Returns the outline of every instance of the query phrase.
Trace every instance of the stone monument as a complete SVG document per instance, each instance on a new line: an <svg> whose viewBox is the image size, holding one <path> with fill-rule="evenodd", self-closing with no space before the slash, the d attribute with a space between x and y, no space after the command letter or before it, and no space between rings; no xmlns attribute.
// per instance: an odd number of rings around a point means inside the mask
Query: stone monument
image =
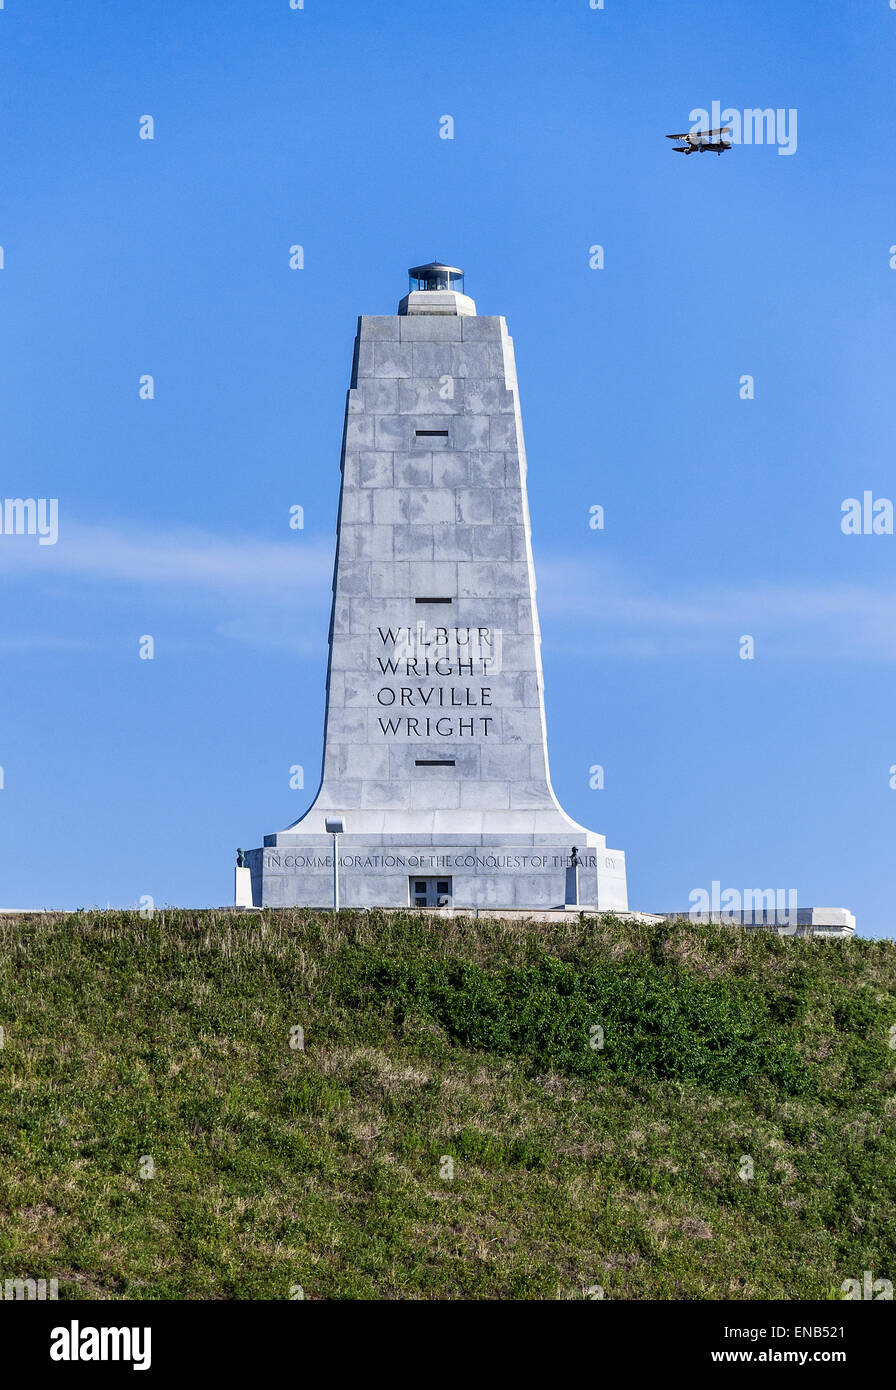
<svg viewBox="0 0 896 1390"><path fill-rule="evenodd" d="M312 805L294 825L264 838L264 847L243 853L237 872L238 906L446 907L477 909L627 908L625 856L563 812L551 785L548 764L540 641L526 484L526 462L513 348L504 317L478 315L457 268L434 263L410 270L410 290L394 315L359 318L344 428L321 785Z"/></svg>

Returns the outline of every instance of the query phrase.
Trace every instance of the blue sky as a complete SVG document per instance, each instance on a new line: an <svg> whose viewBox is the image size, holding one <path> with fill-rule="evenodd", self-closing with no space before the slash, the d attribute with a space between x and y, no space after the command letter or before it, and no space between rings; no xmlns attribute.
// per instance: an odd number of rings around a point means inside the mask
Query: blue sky
<svg viewBox="0 0 896 1390"><path fill-rule="evenodd" d="M627 852L632 907L684 909L695 887L795 887L801 904L850 906L864 935L893 935L896 730L896 536L843 536L840 503L865 492L893 499L896 188L893 178L896 15L885 0L674 4L627 0L496 3L239 3L7 3L0 13L0 404L3 496L59 498L59 543L1 535L0 907L228 903L234 852L297 818L312 799L319 769L341 426L357 314L395 312L409 265L435 257L463 266L480 312L505 314L515 340L528 456L553 783L564 807ZM797 153L759 144L686 160L662 137L713 103L798 111ZM305 792L289 789L289 768L305 766ZM738 658L740 635L755 637L755 660ZM155 399L138 399L141 374L154 375ZM141 635L155 637L155 660L138 659ZM304 246L305 270L289 270L291 244ZM591 505L605 507L604 531L588 527ZM142 115L154 116L155 139L137 138ZM605 767L605 789L589 789L591 765ZM755 400L740 399L741 375L755 377ZM293 504L304 506L305 530L287 526ZM454 116L455 139L438 138L442 115ZM604 246L605 269L588 267L593 244Z"/></svg>

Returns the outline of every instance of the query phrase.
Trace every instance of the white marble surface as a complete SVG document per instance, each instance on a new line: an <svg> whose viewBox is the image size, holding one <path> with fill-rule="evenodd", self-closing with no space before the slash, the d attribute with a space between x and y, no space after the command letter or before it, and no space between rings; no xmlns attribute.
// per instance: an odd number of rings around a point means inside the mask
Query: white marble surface
<svg viewBox="0 0 896 1390"><path fill-rule="evenodd" d="M580 898L623 909L626 905L624 854L612 850L612 869L603 862L605 836L577 823L561 808L550 783L524 445L512 341L503 317L475 316L475 304L452 292L412 293L397 316L361 316L346 412L322 781L311 808L288 829L266 838L263 859L254 861L257 894L261 861L264 905L328 901L332 889L318 875L271 863L270 852L318 841L328 814L345 814L349 834L372 855L390 839L399 840L406 858L449 839L475 847L482 839L513 854L513 845L544 846L553 866L488 874L454 869L454 901L472 905L554 907L565 900L565 864L554 872L553 859L576 847L596 853L593 885ZM343 894L346 905L404 905L412 871L364 875L349 864Z"/></svg>

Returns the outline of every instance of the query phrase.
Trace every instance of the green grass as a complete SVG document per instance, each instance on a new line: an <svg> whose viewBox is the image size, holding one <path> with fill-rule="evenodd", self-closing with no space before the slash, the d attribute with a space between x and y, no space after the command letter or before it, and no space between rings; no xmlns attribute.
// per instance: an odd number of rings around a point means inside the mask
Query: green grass
<svg viewBox="0 0 896 1390"><path fill-rule="evenodd" d="M896 1098L890 1028L896 1021L896 947L884 941L799 941L686 922L649 927L608 918L570 925L434 919L419 915L292 912L246 914L163 911L151 918L107 912L0 922L0 1278L55 1278L67 1298L286 1298L301 1284L306 1298L579 1299L597 1284L609 1299L796 1299L836 1297L845 1278L896 1277ZM305 1029L305 1050L289 1047L294 1026ZM140 1177L143 1156L154 1163L154 1177ZM739 1176L748 1155L755 1176Z"/></svg>

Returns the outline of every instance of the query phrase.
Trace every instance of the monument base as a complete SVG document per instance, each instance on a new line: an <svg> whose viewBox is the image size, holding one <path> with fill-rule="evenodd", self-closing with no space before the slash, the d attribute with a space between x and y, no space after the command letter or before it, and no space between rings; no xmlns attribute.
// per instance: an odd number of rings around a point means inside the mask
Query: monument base
<svg viewBox="0 0 896 1390"><path fill-rule="evenodd" d="M428 908L546 910L573 906L594 911L625 911L627 902L624 853L586 844L578 853L578 903L569 904L567 895L571 845L568 837L537 835L426 836L371 835L339 836L339 898L341 907ZM246 853L252 884L252 903L259 907L333 907L333 838L328 835L293 835L282 833L269 837L266 846Z"/></svg>

